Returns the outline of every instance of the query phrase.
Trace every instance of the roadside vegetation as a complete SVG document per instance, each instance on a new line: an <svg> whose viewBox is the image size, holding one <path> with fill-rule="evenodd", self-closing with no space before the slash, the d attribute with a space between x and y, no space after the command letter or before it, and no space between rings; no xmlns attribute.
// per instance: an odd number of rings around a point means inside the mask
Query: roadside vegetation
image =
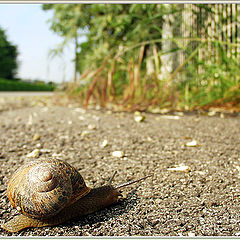
<svg viewBox="0 0 240 240"><path fill-rule="evenodd" d="M86 107L93 105L130 111L156 111L163 108L178 110L192 110L202 108L219 107L240 111L240 44L239 40L240 34L239 26L240 6L235 4L104 4L42 4L43 11L53 11L53 18L49 20L51 30L62 37L62 43L51 51L52 56L60 56L69 42L75 42L75 59L74 82L70 82L63 86L69 96L74 97ZM17 49L12 46L13 54L13 63L16 59ZM12 70L9 74L13 77L16 70L16 66L12 63ZM1 77L9 79L5 75Z"/></svg>
<svg viewBox="0 0 240 240"><path fill-rule="evenodd" d="M53 91L55 88L56 87L52 84L46 84L42 82L38 83L30 82L18 81L14 80L8 80L0 78L0 91Z"/></svg>
<svg viewBox="0 0 240 240"><path fill-rule="evenodd" d="M234 4L113 4L45 4L42 9L55 12L53 18L49 20L53 31L62 37L63 43L51 52L59 55L70 40L75 42L75 83L69 83L67 91L71 96L75 96L86 106L93 104L132 111L137 110L147 110L164 108L190 110L201 108L218 107L230 108L240 110L240 77L239 56L240 48L239 37L240 33L239 26L239 6ZM85 40L80 42L81 36L85 36Z"/></svg>

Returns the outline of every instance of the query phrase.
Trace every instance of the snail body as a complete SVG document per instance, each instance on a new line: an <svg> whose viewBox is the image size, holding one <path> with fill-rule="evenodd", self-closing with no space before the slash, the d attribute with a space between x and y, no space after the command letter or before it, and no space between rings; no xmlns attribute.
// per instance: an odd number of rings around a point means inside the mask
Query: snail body
<svg viewBox="0 0 240 240"><path fill-rule="evenodd" d="M17 232L25 228L34 227L54 226L65 222L72 218L81 217L90 214L113 204L117 203L121 194L118 190L120 188L149 177L149 176L114 187L111 184L116 171L110 179L107 185L96 188L92 188L87 187L81 175L76 169L66 162L58 160L48 160L44 161L33 161L23 166L13 174L9 181L7 189L7 194L12 206L22 213L1 226L1 227L10 232Z"/></svg>

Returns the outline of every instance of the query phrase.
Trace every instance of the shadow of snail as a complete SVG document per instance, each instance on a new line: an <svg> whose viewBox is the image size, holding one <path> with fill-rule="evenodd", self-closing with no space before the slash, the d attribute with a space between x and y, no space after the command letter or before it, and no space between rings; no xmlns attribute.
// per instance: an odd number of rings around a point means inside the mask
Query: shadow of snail
<svg viewBox="0 0 240 240"><path fill-rule="evenodd" d="M9 181L7 189L7 195L13 207L17 209L21 214L14 217L9 221L1 225L1 227L10 232L17 232L23 229L33 227L41 227L59 225L73 218L77 218L82 217L100 210L106 207L117 203L122 196L119 189L152 176L151 174L142 178L118 185L114 187L111 184L116 172L115 172L106 185L96 188L92 188L87 187L81 175L76 169L66 162L59 160L47 159L49 160L38 160L27 163L17 170L12 176Z"/></svg>

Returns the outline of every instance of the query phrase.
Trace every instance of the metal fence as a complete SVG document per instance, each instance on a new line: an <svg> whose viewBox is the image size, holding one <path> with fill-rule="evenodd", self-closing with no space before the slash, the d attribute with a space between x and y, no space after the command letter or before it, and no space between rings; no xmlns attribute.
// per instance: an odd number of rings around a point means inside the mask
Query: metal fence
<svg viewBox="0 0 240 240"><path fill-rule="evenodd" d="M168 34L169 38L169 31L172 38L182 37L187 39L177 42L175 41L170 44L169 43L162 46L164 52L177 47L182 50L169 54L163 58L163 63L168 66L168 71L173 72L179 65L183 63L190 54L199 46L200 42L193 40L200 38L205 41L208 40L204 47L198 50L196 57L200 60L205 61L210 63L223 64L226 62L226 58L233 58L238 62L240 59L240 47L236 44L240 44L240 5L236 4L178 4L179 13L169 16L165 21L165 29L163 28L163 34L165 30ZM196 58L188 62L185 69L189 63L194 65ZM199 66L198 71L200 72L205 71ZM166 72L163 70L161 75L165 76Z"/></svg>

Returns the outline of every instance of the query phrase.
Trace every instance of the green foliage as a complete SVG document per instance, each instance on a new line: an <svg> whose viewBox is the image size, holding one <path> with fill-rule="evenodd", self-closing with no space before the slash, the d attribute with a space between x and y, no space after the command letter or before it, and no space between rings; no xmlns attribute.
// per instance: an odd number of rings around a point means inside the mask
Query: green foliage
<svg viewBox="0 0 240 240"><path fill-rule="evenodd" d="M19 81L14 81L8 80L1 78L0 79L0 91L53 91L55 87L53 85L49 84L49 85L42 83L34 83Z"/></svg>
<svg viewBox="0 0 240 240"><path fill-rule="evenodd" d="M119 51L119 46L124 45L131 45L134 43L153 39L160 38L162 34L161 30L163 22L163 17L176 11L175 4L168 8L161 4L107 4L87 4L83 5L75 4L43 4L43 10L54 10L54 16L50 21L52 30L64 38L70 40L75 38L76 34L80 36L84 33L87 39L87 40L79 45L78 58L78 71L83 72L94 64L95 67L99 66L107 55L115 53Z"/></svg>
<svg viewBox="0 0 240 240"><path fill-rule="evenodd" d="M64 42L75 39L76 49L75 61L81 77L76 85L71 87L70 92L85 98L86 107L89 103L100 103L103 107L107 103L113 103L119 105L128 110L147 110L150 106L167 107L189 109L220 102L231 102L239 106L239 91L240 81L239 58L238 54L240 47L234 38L236 30L232 27L231 32L222 30L234 25L240 21L229 14L222 14L225 8L212 5L198 4L194 5L172 4L89 4L82 5L57 4L44 4L43 10L54 10L54 17L50 21L52 30L64 38ZM163 62L163 56L172 54L176 57L168 62ZM78 43L76 39L84 34L86 39L83 43ZM163 72L163 69L172 64L172 70ZM171 37L167 36L169 27L171 30ZM230 52L235 48L235 55ZM232 15L236 9L231 8Z"/></svg>
<svg viewBox="0 0 240 240"><path fill-rule="evenodd" d="M222 103L230 102L234 105L240 103L240 70L239 65L234 58L225 56L225 60L228 64L223 64L209 63L203 62L199 64L205 71L201 74L198 73L194 67L194 65L190 65L185 71L188 71L192 73L191 77L180 83L179 84L178 88L181 97L180 101L184 106L188 106L190 109L195 107L200 106Z"/></svg>
<svg viewBox="0 0 240 240"><path fill-rule="evenodd" d="M7 39L7 37L4 30L0 28L0 77L3 78L13 79L16 73L17 67L17 55L18 55L17 51L17 47L9 42Z"/></svg>

